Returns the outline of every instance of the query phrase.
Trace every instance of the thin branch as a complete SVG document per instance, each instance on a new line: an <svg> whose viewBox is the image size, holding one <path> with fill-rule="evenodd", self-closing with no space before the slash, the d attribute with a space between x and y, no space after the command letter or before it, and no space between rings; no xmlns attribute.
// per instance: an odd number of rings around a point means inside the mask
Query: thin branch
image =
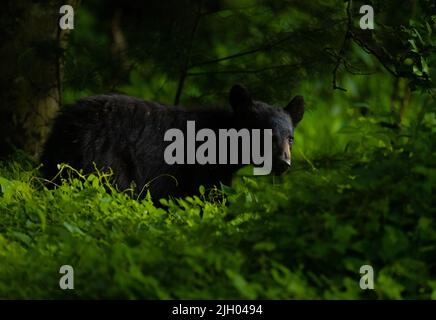
<svg viewBox="0 0 436 320"><path fill-rule="evenodd" d="M200 20L202 16L202 9L203 5L202 0L199 4L198 12L196 15L193 28L190 37L189 42L189 46L187 51L186 56L185 62L181 71L178 83L178 85L174 102L175 106L179 104L182 92L186 78L190 63L194 39L199 25Z"/></svg>
<svg viewBox="0 0 436 320"><path fill-rule="evenodd" d="M379 62L391 75L395 77L399 77L399 75L384 62L382 58L375 50L371 48L366 44L359 38L353 33L351 35L353 40L364 50L368 53L371 54L376 57Z"/></svg>
<svg viewBox="0 0 436 320"><path fill-rule="evenodd" d="M354 66L348 61L343 57L342 58L342 63L345 68L345 70L349 73L353 75L371 75L376 73L376 71L364 72L361 71L358 67ZM340 58L339 54L338 54L331 48L324 48L323 51L332 56L334 60L339 60Z"/></svg>
<svg viewBox="0 0 436 320"><path fill-rule="evenodd" d="M352 36L352 28L353 26L352 21L351 8L352 0L348 0L347 5L346 11L347 13L347 27L343 42L339 52L337 55L337 60L334 68L332 72L333 77L332 82L334 91L335 90L337 89L343 91L347 91L347 90L337 85L337 74L340 66L344 61L344 57L347 44Z"/></svg>
<svg viewBox="0 0 436 320"><path fill-rule="evenodd" d="M353 66L351 63L345 60L343 61L344 65L344 66L348 73L352 74L353 75L372 75L376 73L378 71L363 72L358 69L358 67Z"/></svg>
<svg viewBox="0 0 436 320"><path fill-rule="evenodd" d="M218 63L224 61L241 57L247 55L253 54L258 52L270 50L284 42L285 42L296 37L296 33L292 32L281 38L259 46L259 47L251 49L237 53L227 56L201 62L194 64L190 66L191 69L197 67ZM320 32L324 31L329 28L338 25L338 23L342 23L344 21L340 20L338 21L334 21L331 25L318 28L310 30L304 30L304 34Z"/></svg>
<svg viewBox="0 0 436 320"><path fill-rule="evenodd" d="M346 89L342 88L337 85L337 74L339 69L341 65L344 65L345 69L352 74L356 73L351 71L351 66L345 59L345 53L346 47L350 39L354 42L367 53L373 55L379 62L390 74L396 78L400 77L385 61L382 56L376 50L372 48L366 43L354 32L353 27L352 14L351 10L352 4L352 0L348 0L346 12L347 12L347 28L342 45L338 54L326 51L328 53L335 56L337 60L334 68L332 72L333 76L332 82L333 84L333 89L337 89L339 90L346 91ZM357 73L360 74L365 74L363 73Z"/></svg>
<svg viewBox="0 0 436 320"><path fill-rule="evenodd" d="M198 63L191 66L192 68L197 67L203 66L205 65L212 64L232 59L251 54L261 51L268 49L266 48L271 48L271 45L267 46L266 45L258 48L253 49L234 54L228 56L215 59Z"/></svg>
<svg viewBox="0 0 436 320"><path fill-rule="evenodd" d="M296 63L298 64L286 65L280 65L270 66L262 68L256 69L246 69L224 70L218 70L199 72L192 72L187 74L187 76L199 76L217 74L254 74L263 72L271 70L287 68L294 68L299 67L303 64L299 63Z"/></svg>

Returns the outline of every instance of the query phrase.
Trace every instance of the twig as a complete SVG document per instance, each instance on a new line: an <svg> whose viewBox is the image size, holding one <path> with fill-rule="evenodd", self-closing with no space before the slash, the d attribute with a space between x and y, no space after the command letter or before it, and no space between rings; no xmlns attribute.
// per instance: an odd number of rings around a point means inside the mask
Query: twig
<svg viewBox="0 0 436 320"><path fill-rule="evenodd" d="M337 89L343 91L347 91L347 90L337 85L337 73L340 66L344 61L344 57L347 44L350 38L352 38L352 28L353 26L352 21L351 8L352 0L348 0L347 5L346 11L347 13L347 27L343 42L339 52L337 55L337 60L334 68L332 72L333 76L332 82L333 84L333 89L335 90Z"/></svg>
<svg viewBox="0 0 436 320"><path fill-rule="evenodd" d="M189 68L191 58L191 54L193 46L194 39L199 25L200 19L202 15L202 0L199 4L198 12L195 18L194 24L189 41L189 45L186 56L185 62L181 71L178 83L178 85L174 102L175 106L179 104L183 88Z"/></svg>
<svg viewBox="0 0 436 320"><path fill-rule="evenodd" d="M377 58L377 59L381 64L391 75L395 77L399 77L399 75L393 70L384 62L382 58L375 50L371 48L366 44L359 38L353 33L351 35L353 40L364 50L368 53L371 54Z"/></svg>
<svg viewBox="0 0 436 320"><path fill-rule="evenodd" d="M280 65L272 66L256 69L248 70L244 69L226 70L218 70L199 72L191 72L186 75L188 76L199 76L215 74L254 74L263 72L271 70L287 68L294 68L298 67L302 65L301 63L296 63L298 64L286 65Z"/></svg>
<svg viewBox="0 0 436 320"><path fill-rule="evenodd" d="M227 56L201 62L194 64L192 64L190 68L192 68L218 63L224 61L241 57L247 55L253 54L258 52L270 50L282 43L296 37L296 33L290 32L285 36L279 39L268 42L270 43L263 44L256 48L254 48ZM305 35L312 33L325 31L327 29L333 26L336 26L343 21L341 20L335 21L331 25L318 28L310 30L304 30Z"/></svg>

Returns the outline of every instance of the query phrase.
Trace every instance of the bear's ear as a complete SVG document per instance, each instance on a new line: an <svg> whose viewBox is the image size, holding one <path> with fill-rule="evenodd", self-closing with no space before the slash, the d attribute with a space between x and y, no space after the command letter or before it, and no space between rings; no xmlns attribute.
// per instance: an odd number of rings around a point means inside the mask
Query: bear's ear
<svg viewBox="0 0 436 320"><path fill-rule="evenodd" d="M231 89L229 95L229 100L230 104L235 112L241 112L243 113L251 110L252 106L252 100L250 94L247 89L240 85L236 84Z"/></svg>
<svg viewBox="0 0 436 320"><path fill-rule="evenodd" d="M285 108L285 110L290 116L292 120L294 126L295 126L300 122L303 117L304 113L304 98L301 96L295 96L291 101Z"/></svg>

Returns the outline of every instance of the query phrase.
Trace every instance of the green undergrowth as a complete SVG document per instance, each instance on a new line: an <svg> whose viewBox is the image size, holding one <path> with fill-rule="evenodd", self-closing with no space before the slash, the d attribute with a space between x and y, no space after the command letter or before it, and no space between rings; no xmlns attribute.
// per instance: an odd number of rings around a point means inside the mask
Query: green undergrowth
<svg viewBox="0 0 436 320"><path fill-rule="evenodd" d="M35 298L210 299L234 298L239 299L436 299L436 246L434 185L436 178L434 133L428 130L415 140L406 142L394 148L376 147L363 159L351 151L328 157L306 159L300 154L294 167L286 176L257 178L239 174L232 185L213 190L200 189L198 195L181 199L153 200L148 196L140 200L131 197L130 191L118 192L110 184L110 176L101 173L85 176L70 168L71 176L58 187L48 189L41 178L36 164L19 155L12 160L2 162L0 170L0 298ZM59 286L59 267L70 264L74 269L74 290L61 290ZM374 290L362 290L359 286L361 265L371 265L374 270Z"/></svg>

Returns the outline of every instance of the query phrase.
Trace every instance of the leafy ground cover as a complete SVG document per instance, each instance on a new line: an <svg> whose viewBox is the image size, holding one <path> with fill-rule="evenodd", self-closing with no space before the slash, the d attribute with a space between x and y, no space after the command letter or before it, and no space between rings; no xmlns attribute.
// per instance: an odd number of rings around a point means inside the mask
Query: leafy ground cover
<svg viewBox="0 0 436 320"><path fill-rule="evenodd" d="M110 184L108 176L101 173L84 177L71 169L71 178L55 189L47 189L41 180L35 163L18 154L13 161L2 162L0 172L0 298L157 298L210 299L233 298L301 299L324 298L330 299L385 298L436 298L435 264L436 256L435 207L434 188L436 179L434 133L428 129L415 138L396 146L373 148L367 158L356 157L353 151L340 153L329 157L305 159L300 155L295 167L285 177L260 179L239 174L232 186L213 191L200 188L200 195L182 199L162 200L157 207L149 197L143 200L131 199L128 191L118 192ZM359 267L366 264L373 266L375 273L375 290L362 291L359 286ZM59 267L66 264L74 266L75 290L59 290ZM227 195L223 198L215 196L223 192Z"/></svg>

